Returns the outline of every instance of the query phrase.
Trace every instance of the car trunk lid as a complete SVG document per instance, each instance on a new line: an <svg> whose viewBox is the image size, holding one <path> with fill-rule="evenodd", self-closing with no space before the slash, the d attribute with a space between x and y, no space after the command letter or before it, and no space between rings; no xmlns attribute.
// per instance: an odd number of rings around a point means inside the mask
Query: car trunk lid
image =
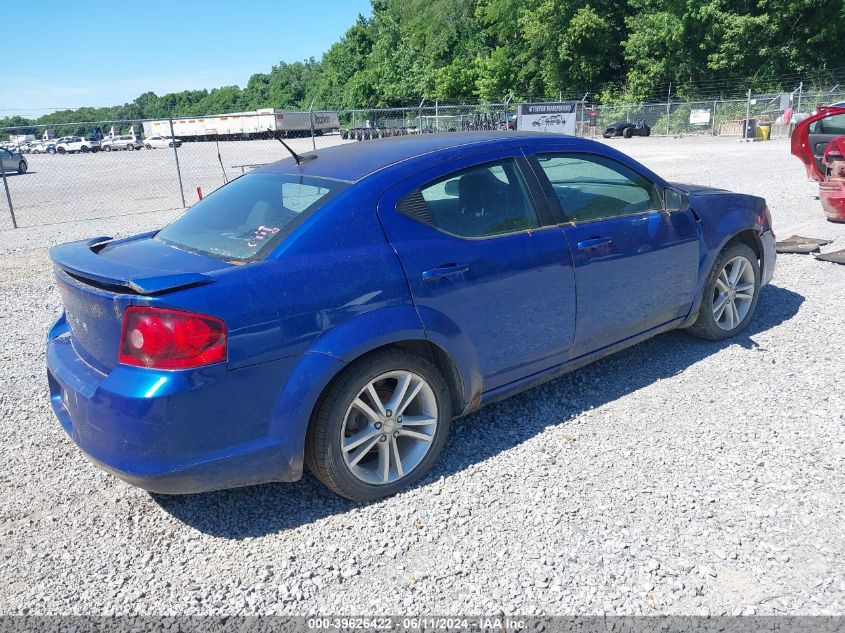
<svg viewBox="0 0 845 633"><path fill-rule="evenodd" d="M114 241L104 237L55 246L50 253L74 347L83 359L100 370L110 369L116 364L125 308L133 303L133 297L158 295L214 282L214 278L206 273L230 266L224 262L199 256L171 247L153 238L153 232L127 239Z"/></svg>

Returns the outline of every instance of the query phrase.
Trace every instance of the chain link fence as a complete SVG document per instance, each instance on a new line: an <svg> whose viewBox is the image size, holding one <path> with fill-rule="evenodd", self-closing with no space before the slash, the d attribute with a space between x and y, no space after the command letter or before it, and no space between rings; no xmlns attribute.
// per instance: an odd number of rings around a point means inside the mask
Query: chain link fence
<svg viewBox="0 0 845 633"><path fill-rule="evenodd" d="M16 127L0 130L3 145L13 158L3 161L6 173L0 193L0 228L42 226L67 221L181 209L251 169L290 156L271 132L258 129L242 133L179 135L183 125L203 118L184 118L167 121L126 120ZM748 95L745 99L635 104L592 104L585 98L575 103L576 135L599 138L608 126L619 121L642 122L650 127L651 136L708 135L742 138L749 119L755 127L768 123L772 139L788 137L792 126L783 122L784 108L807 113L822 105L845 99L845 92L802 92L790 94ZM286 143L297 153L305 153L334 145L388 137L443 132L515 129L518 104L514 102L457 105L423 101L416 105L390 109L357 109L317 112L271 111L300 122L297 130L284 133ZM174 145L167 140L172 123L181 142ZM332 120L328 127L316 127L314 121ZM25 173L18 173L17 160L26 162Z"/></svg>

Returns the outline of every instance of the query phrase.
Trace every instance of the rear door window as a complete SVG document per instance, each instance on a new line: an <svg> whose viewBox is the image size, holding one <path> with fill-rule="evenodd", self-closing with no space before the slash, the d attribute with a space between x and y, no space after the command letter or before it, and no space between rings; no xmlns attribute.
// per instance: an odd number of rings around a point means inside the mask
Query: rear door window
<svg viewBox="0 0 845 633"><path fill-rule="evenodd" d="M400 212L452 235L468 238L489 237L539 227L540 223L521 173L515 160L507 159L477 166L452 173L408 194L396 207Z"/></svg>
<svg viewBox="0 0 845 633"><path fill-rule="evenodd" d="M322 179L270 173L251 173L240 177L207 196L158 233L156 238L176 247L225 260L241 262L258 260L267 256L283 238L291 233L307 216L321 208L349 184Z"/></svg>

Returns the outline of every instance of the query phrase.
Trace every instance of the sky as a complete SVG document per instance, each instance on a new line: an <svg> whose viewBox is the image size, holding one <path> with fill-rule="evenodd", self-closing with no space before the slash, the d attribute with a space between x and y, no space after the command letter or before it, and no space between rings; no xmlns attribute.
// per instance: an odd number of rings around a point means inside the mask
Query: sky
<svg viewBox="0 0 845 633"><path fill-rule="evenodd" d="M317 59L353 24L358 14L371 15L369 0L272 1L164 0L127 1L105 0L32 0L28 2L4 2L2 19L6 54L0 56L0 117L16 115L35 117L57 109L109 106L127 103L148 90L161 95L170 92L233 85L245 86L250 75L269 71L274 64L302 60L312 56Z"/></svg>

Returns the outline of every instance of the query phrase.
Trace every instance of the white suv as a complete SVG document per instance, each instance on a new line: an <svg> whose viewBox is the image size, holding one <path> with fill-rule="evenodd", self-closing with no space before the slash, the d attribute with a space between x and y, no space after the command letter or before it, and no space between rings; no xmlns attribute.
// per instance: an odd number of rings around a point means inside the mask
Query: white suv
<svg viewBox="0 0 845 633"><path fill-rule="evenodd" d="M91 152L94 153L100 150L100 144L98 140L91 138L77 137L70 137L57 144L55 150L59 154L80 152L85 153Z"/></svg>

